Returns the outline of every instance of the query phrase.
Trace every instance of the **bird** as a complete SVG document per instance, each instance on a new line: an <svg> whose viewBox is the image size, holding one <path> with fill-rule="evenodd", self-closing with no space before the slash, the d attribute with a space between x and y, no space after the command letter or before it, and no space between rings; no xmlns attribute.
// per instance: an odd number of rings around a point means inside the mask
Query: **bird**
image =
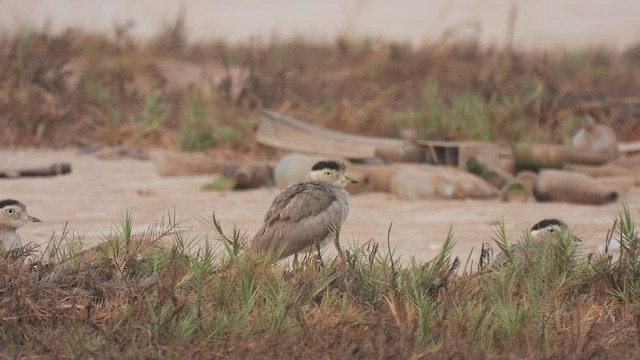
<svg viewBox="0 0 640 360"><path fill-rule="evenodd" d="M280 192L274 199L264 217L264 223L254 237L251 243L252 248L260 253L276 256L280 260L292 255L328 245L333 238L335 229L343 224L349 213L349 193L343 188L359 181L346 174L346 165L340 161L328 159L320 161L315 163L306 177L305 181L291 184Z"/></svg>
<svg viewBox="0 0 640 360"><path fill-rule="evenodd" d="M532 226L530 230L530 234L532 242L536 243L541 241L545 238L551 234L556 234L560 232L565 232L569 231L568 225L564 221L554 218L542 220Z"/></svg>
<svg viewBox="0 0 640 360"><path fill-rule="evenodd" d="M576 243L582 241L579 237L571 235L568 225L562 220L555 218L550 218L548 219L543 219L532 226L529 232L529 238L511 245L507 251L511 256L516 257L521 261L524 260L525 251L535 253L545 241L555 241L560 242L562 238L561 237L567 234L571 237L572 242ZM509 259L509 255L503 251L495 257L494 264L503 264Z"/></svg>
<svg viewBox="0 0 640 360"><path fill-rule="evenodd" d="M6 199L4 200L0 200L0 242L2 245L4 252L7 253L20 248L23 246L20 236L17 234L16 230L28 222L41 222L41 220L37 218L27 214L26 207L22 202L12 199Z"/></svg>

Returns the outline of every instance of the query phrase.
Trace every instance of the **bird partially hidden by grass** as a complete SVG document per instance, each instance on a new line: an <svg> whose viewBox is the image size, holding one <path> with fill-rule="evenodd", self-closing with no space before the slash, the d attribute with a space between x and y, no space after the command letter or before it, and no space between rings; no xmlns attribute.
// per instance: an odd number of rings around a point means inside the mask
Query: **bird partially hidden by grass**
<svg viewBox="0 0 640 360"><path fill-rule="evenodd" d="M566 223L558 219L553 218L551 219L544 219L533 225L528 234L526 234L522 240L509 246L504 243L498 242L498 244L503 251L494 258L493 265L501 265L507 262L513 263L515 261L522 262L528 256L535 256L543 246L559 246L572 253L575 249L575 245L582 241L579 237L572 235Z"/></svg>
<svg viewBox="0 0 640 360"><path fill-rule="evenodd" d="M326 160L315 163L304 182L291 184L275 197L264 218L264 223L253 239L251 246L255 251L275 257L279 260L295 254L307 251L318 250L334 239L336 229L340 227L347 217L349 212L349 196L344 187L351 183L359 182L346 174L346 167L344 163L334 160Z"/></svg>
<svg viewBox="0 0 640 360"><path fill-rule="evenodd" d="M24 204L19 201L11 199L6 199L4 200L0 200L0 244L3 246L0 252L6 256L15 257L15 255L10 255L23 248L23 245L20 237L17 233L16 230L28 222L40 222L41 220L32 216L27 214L26 207Z"/></svg>

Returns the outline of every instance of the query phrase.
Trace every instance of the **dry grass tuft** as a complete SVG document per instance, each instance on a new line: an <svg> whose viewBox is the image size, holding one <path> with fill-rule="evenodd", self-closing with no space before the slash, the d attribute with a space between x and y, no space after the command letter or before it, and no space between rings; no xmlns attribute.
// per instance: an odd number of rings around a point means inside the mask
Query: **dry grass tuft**
<svg viewBox="0 0 640 360"><path fill-rule="evenodd" d="M4 261L0 267L0 344L5 357L38 356L73 358L142 357L317 358L319 354L331 358L501 358L508 357L580 359L587 358L633 357L640 342L640 271L635 270L638 239L630 212L626 207L611 231L620 242L621 253L579 254L571 234L542 245L525 256L499 265L489 262L477 269L458 271L459 259L450 259L454 233L449 234L439 255L426 263L411 261L405 266L376 243L342 249L339 255L320 261L316 255L277 265L247 250L245 237L238 229L228 236L214 215L201 221L211 236L189 238L174 215L164 218L142 235L131 234L132 218L126 213L98 247L85 249L75 234L65 229L53 237L44 252L34 247L24 263Z"/></svg>
<svg viewBox="0 0 640 360"><path fill-rule="evenodd" d="M557 142L564 142L578 124L577 119L587 112L601 122L613 125L622 141L635 138L640 130L636 120L640 114L640 103L637 98L640 64L631 56L618 54L602 49L578 52L526 53L481 48L474 44L435 43L414 49L403 44L341 39L334 44L315 44L302 41L231 46L222 42L191 44L185 42L184 24L178 21L154 40L141 44L129 38L127 24L115 27L113 38L93 36L71 31L56 36L26 28L17 35L0 37L0 44L5 51L0 61L0 121L4 126L0 141L8 147L23 146L63 147L93 144L119 144L191 150L214 148L232 148L234 154L260 156L261 152L250 136L260 108L268 107L332 128L359 134L397 136L406 128L412 128L422 138L488 140L508 143L513 141L550 139Z"/></svg>

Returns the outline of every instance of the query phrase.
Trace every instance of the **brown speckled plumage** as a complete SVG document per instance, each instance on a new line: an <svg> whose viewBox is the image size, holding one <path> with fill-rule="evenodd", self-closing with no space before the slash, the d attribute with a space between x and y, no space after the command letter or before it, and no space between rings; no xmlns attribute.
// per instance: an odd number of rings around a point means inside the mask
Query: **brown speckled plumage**
<svg viewBox="0 0 640 360"><path fill-rule="evenodd" d="M349 212L349 195L343 187L350 182L357 182L344 174L344 164L333 161L328 161L319 166L314 165L313 169L305 182L292 184L286 188L276 196L266 214L264 219L264 223L253 239L252 245L255 250L264 253L280 253L280 258L284 258L314 246L316 242L324 246L333 239L333 230L345 220Z"/></svg>

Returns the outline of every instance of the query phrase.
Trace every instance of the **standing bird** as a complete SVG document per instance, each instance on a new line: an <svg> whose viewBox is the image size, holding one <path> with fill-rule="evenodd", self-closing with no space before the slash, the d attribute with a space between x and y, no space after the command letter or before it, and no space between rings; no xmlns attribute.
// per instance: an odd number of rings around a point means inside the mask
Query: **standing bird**
<svg viewBox="0 0 640 360"><path fill-rule="evenodd" d="M270 254L276 254L282 259L294 254L312 249L315 245L324 246L333 239L333 231L343 223L349 212L349 196L344 187L351 183L359 183L356 179L352 178L345 174L346 166L341 162L333 160L326 160L315 163L304 182L291 184L276 196L265 216L263 225L252 240L252 247L258 252Z"/></svg>
<svg viewBox="0 0 640 360"><path fill-rule="evenodd" d="M7 253L11 251L23 247L20 237L16 232L17 229L28 222L40 222L41 220L27 214L25 205L17 200L9 199L0 200L0 242L2 245L4 252Z"/></svg>

